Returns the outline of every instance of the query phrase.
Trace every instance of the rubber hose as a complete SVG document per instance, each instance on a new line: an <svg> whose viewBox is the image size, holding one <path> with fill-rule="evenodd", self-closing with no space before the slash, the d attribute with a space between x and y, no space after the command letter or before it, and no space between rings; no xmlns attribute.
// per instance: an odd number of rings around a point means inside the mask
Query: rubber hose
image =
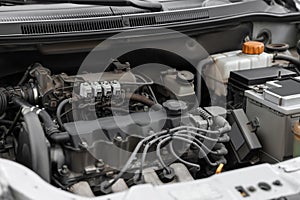
<svg viewBox="0 0 300 200"><path fill-rule="evenodd" d="M41 119L44 124L46 131L46 135L49 136L50 136L55 133L59 133L61 131L59 131L57 126L52 120L52 119L48 113L44 110L38 108L34 108L34 106L33 106L21 98L16 96L15 96L11 98L15 104L21 106L19 107L24 107L31 108L33 112L33 110L34 110ZM34 109L32 109L33 107Z"/></svg>
<svg viewBox="0 0 300 200"><path fill-rule="evenodd" d="M58 127L52 120L52 119L48 113L44 110L38 110L38 114L44 124L46 131L47 136L50 136L54 134L55 133L59 133L60 131L59 132Z"/></svg>
<svg viewBox="0 0 300 200"><path fill-rule="evenodd" d="M153 108L155 110L159 110L161 109L161 105L156 103L153 101L149 99L144 96L137 94L126 94L126 98L128 99L142 103L148 106Z"/></svg>
<svg viewBox="0 0 300 200"><path fill-rule="evenodd" d="M6 92L5 88L0 88L0 115L4 114L7 108L8 104L7 95L6 97L5 90Z"/></svg>
<svg viewBox="0 0 300 200"><path fill-rule="evenodd" d="M41 123L36 113L32 112L29 108L23 108L22 111L23 116L25 124L26 124L26 128L28 132L29 146L31 154L31 166L28 166L34 171L44 179L45 181L50 182L50 174L51 172L50 167L50 163L49 152L45 136L44 135L44 131L41 125Z"/></svg>
<svg viewBox="0 0 300 200"><path fill-rule="evenodd" d="M279 54L275 54L273 58L275 59L273 60L282 60L287 61L297 66L298 69L300 69L300 60L297 59L293 57L286 55Z"/></svg>
<svg viewBox="0 0 300 200"><path fill-rule="evenodd" d="M65 130L64 126L62 122L61 115L62 111L66 104L67 104L72 100L70 99L66 99L61 102L60 103L57 108L56 114L57 118L57 121L60 127L64 130Z"/></svg>

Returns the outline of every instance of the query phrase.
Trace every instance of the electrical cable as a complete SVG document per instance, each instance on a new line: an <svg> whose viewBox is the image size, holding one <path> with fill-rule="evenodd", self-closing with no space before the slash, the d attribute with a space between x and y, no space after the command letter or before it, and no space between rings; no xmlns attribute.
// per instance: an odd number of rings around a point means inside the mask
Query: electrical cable
<svg viewBox="0 0 300 200"><path fill-rule="evenodd" d="M195 167L199 170L200 170L201 166L197 164L186 161L181 158L176 153L173 146L173 142L171 140L170 145L170 150L172 154L176 159L185 164L190 166Z"/></svg>
<svg viewBox="0 0 300 200"><path fill-rule="evenodd" d="M209 154L220 155L220 153L216 151L210 150L206 145L196 138L190 135L175 133L174 135L183 137L187 137L191 139L191 141L194 140L205 149L206 152L205 153Z"/></svg>
<svg viewBox="0 0 300 200"><path fill-rule="evenodd" d="M218 123L224 122L223 127L216 131L214 131L198 128L190 126L182 126L158 132L143 139L136 145L136 147L127 161L116 177L111 181L102 182L101 186L103 190L110 188L113 184L117 182L117 180L121 178L123 174L127 171L130 165L136 157L137 153L145 142L150 140L155 137L158 137L164 134L170 134L176 131L185 131L181 129L190 129L201 132L219 135L230 130L230 127L227 126L229 125L225 123L225 120L220 119L219 118ZM215 142L219 140L215 139L209 138L198 133L191 132L194 134ZM218 164L216 163L212 163L207 156L204 156L205 160L210 164L213 166ZM203 152L203 150L196 142L197 147L199 147ZM190 142L192 141L186 140ZM180 138L183 139L185 138Z"/></svg>
<svg viewBox="0 0 300 200"><path fill-rule="evenodd" d="M168 136L172 136L170 134L169 135L163 136L155 139L146 144L145 148L144 149L142 154L141 165L139 171L139 180L141 177L142 172L144 165L144 161L145 163L147 153L150 147L156 142L162 139L163 139ZM183 132L185 133L188 131L179 131L173 134L173 135L185 137L190 137L188 138L193 139L197 142L204 147L207 152L210 153L218 155L219 153L215 151L209 150L209 148L201 142L201 141L194 137L189 135L181 134L179 134ZM214 142L216 142L219 140L213 139L210 140ZM194 134L198 136L200 135L197 133L191 132ZM203 136L203 138L208 139L210 139L210 138ZM201 134L200 136L202 136ZM186 162L185 164L187 164Z"/></svg>
<svg viewBox="0 0 300 200"><path fill-rule="evenodd" d="M167 131L162 131L157 133L156 133L145 138L140 141L136 146L134 150L125 164L118 174L112 181L108 182L102 182L101 186L102 184L103 189L107 189L111 187L113 184L117 182L128 169L130 165L136 157L136 155L141 147L142 147L143 143L153 138L153 137L157 137L163 134L167 133Z"/></svg>
<svg viewBox="0 0 300 200"><path fill-rule="evenodd" d="M144 166L144 165L148 151L151 146L158 141L165 138L166 137L170 136L168 135L164 135L166 136L162 136L152 140L146 144L146 146L144 148L142 155L142 157L139 171L139 175L138 179L142 178L141 177Z"/></svg>
<svg viewBox="0 0 300 200"><path fill-rule="evenodd" d="M220 163L214 162L216 163L211 162L207 155L203 150L196 142L180 137L174 135L171 139L176 139L179 140L184 141L188 143L193 144L199 149L205 160L209 165L214 166L216 166ZM160 153L160 146L169 140L170 140L170 138L167 138L163 140L159 142L159 143L156 149L158 158L162 166L166 169L167 169L167 168L164 162L163 161L163 160Z"/></svg>
<svg viewBox="0 0 300 200"><path fill-rule="evenodd" d="M199 149L207 163L212 166L216 166L220 163L215 163L211 162L207 155L199 145L195 142L181 137L173 136L174 139L176 139L187 142L188 143L190 143L194 145Z"/></svg>
<svg viewBox="0 0 300 200"><path fill-rule="evenodd" d="M169 174L170 172L167 166L163 160L162 156L161 155L161 145L162 145L170 140L172 140L172 138L174 137L171 136L167 137L159 142L156 148L156 154L158 159L164 170L166 170Z"/></svg>

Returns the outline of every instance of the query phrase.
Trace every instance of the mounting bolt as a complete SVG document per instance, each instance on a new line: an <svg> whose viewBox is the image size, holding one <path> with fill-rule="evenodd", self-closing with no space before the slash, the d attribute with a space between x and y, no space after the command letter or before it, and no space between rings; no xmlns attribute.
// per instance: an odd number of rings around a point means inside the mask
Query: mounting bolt
<svg viewBox="0 0 300 200"><path fill-rule="evenodd" d="M112 190L110 186L108 187L109 184L111 184L107 181L105 181L101 183L100 186L100 191L105 194L108 194L112 192Z"/></svg>
<svg viewBox="0 0 300 200"><path fill-rule="evenodd" d="M84 141L80 143L80 146L85 149L89 148L88 147L88 146L87 142L84 142Z"/></svg>
<svg viewBox="0 0 300 200"><path fill-rule="evenodd" d="M97 168L102 170L103 168L104 170L104 165L105 165L102 159L99 159L96 163L95 165Z"/></svg>
<svg viewBox="0 0 300 200"><path fill-rule="evenodd" d="M61 171L60 171L62 175L68 175L69 174L69 170L67 165L63 165Z"/></svg>
<svg viewBox="0 0 300 200"><path fill-rule="evenodd" d="M175 175L174 169L169 167L168 168L163 170L163 177L168 180L171 181L174 179Z"/></svg>
<svg viewBox="0 0 300 200"><path fill-rule="evenodd" d="M120 142L123 141L123 140L121 136L116 136L115 139Z"/></svg>

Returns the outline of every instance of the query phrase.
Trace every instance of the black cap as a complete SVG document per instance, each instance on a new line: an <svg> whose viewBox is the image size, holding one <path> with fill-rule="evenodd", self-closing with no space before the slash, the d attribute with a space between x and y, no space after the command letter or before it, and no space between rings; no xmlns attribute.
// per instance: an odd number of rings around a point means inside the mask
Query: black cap
<svg viewBox="0 0 300 200"><path fill-rule="evenodd" d="M182 114L186 112L188 108L187 104L186 103L186 102L178 100L169 100L165 102L164 101L163 106L166 110L168 115L173 116L177 116Z"/></svg>

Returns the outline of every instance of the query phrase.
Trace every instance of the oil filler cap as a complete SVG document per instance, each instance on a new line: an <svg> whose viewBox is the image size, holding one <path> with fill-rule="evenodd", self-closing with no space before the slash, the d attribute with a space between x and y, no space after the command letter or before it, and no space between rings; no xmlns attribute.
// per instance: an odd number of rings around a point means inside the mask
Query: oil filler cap
<svg viewBox="0 0 300 200"><path fill-rule="evenodd" d="M171 116L178 116L186 112L188 108L186 103L184 101L176 100L169 100L163 103L163 107L165 108L168 115Z"/></svg>
<svg viewBox="0 0 300 200"><path fill-rule="evenodd" d="M255 41L248 41L243 44L243 47L242 52L245 54L253 55L257 54L255 55L261 54L263 53L265 48L264 43Z"/></svg>

